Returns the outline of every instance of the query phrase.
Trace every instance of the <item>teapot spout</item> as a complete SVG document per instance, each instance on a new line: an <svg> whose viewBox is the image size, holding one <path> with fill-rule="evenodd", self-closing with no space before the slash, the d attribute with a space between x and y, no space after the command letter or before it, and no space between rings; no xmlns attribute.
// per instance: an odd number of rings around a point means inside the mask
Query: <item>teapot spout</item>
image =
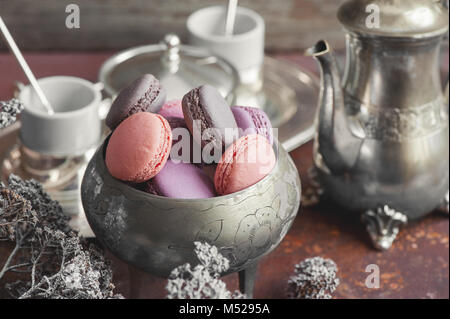
<svg viewBox="0 0 450 319"><path fill-rule="evenodd" d="M363 140L352 133L345 111L343 93L338 66L331 48L327 42L322 40L314 46L306 51L306 55L314 57L318 61L321 71L321 87L319 101L318 121L316 147L324 162L330 171L337 172L341 172L349 169L353 167L358 158L360 150Z"/></svg>

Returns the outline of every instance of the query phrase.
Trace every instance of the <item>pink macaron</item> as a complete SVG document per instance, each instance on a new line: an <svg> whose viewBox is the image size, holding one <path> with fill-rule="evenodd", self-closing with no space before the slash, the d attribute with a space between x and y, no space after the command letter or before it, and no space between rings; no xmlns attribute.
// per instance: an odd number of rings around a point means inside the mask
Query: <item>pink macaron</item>
<svg viewBox="0 0 450 319"><path fill-rule="evenodd" d="M215 187L218 194L223 195L230 194L242 190L255 184L261 180L271 172L276 164L276 158L275 153L270 143L265 137L257 134L250 134L242 137L229 146L224 153L216 169L214 180Z"/></svg>
<svg viewBox="0 0 450 319"><path fill-rule="evenodd" d="M180 100L170 100L172 101L167 101L161 108L158 112L158 114L159 114L166 118L170 117L183 118L184 118L182 107L182 101Z"/></svg>
<svg viewBox="0 0 450 319"><path fill-rule="evenodd" d="M163 117L157 114L146 112L140 112L130 116L121 123L114 131L111 136L107 147L105 160L108 170L113 177L125 181L140 183L148 180L156 175L163 167L169 156L172 143L172 136L171 129L167 120Z"/></svg>

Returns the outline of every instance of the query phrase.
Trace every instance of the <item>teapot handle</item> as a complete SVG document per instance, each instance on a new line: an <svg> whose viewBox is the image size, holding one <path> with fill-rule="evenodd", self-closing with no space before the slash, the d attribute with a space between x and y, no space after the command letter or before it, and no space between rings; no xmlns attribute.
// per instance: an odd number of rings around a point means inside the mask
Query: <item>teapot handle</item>
<svg viewBox="0 0 450 319"><path fill-rule="evenodd" d="M448 105L449 101L449 75L447 75L447 80L446 85L444 91L444 96L447 102ZM441 5L448 10L449 10L449 0L441 0ZM448 43L449 33L448 31L447 34L443 39L446 43Z"/></svg>
<svg viewBox="0 0 450 319"><path fill-rule="evenodd" d="M445 87L444 96L447 102L448 105L449 101L449 79L447 79L447 83Z"/></svg>

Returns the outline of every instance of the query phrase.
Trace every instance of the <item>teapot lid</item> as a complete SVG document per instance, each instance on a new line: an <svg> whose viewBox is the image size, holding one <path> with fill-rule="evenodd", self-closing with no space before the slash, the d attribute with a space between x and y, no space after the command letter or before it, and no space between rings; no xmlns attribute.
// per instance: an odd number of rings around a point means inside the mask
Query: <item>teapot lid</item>
<svg viewBox="0 0 450 319"><path fill-rule="evenodd" d="M440 0L351 0L343 4L338 11L338 19L344 26L348 30L362 35L404 38L425 38L442 35L448 31L449 25L449 20L448 9L445 4L448 1Z"/></svg>

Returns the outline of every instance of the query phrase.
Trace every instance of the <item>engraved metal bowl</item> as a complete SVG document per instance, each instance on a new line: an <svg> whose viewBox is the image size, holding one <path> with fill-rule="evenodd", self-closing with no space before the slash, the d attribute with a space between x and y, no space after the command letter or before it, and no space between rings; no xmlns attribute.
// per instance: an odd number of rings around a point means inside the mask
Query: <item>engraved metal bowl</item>
<svg viewBox="0 0 450 319"><path fill-rule="evenodd" d="M297 169L287 152L280 146L278 150L278 159L277 164L271 173L258 183L242 191L228 195L205 199L176 199L152 195L133 188L111 176L104 163L104 151L107 140L99 148L88 165L82 183L81 193L84 209L91 227L98 239L115 255L121 259L156 276L167 277L172 269L184 263L198 264L198 261L194 254L194 241L205 241L218 247L220 252L230 260L230 268L229 273L243 270L255 264L264 255L272 251L283 239L297 214L300 203L300 180Z"/></svg>

